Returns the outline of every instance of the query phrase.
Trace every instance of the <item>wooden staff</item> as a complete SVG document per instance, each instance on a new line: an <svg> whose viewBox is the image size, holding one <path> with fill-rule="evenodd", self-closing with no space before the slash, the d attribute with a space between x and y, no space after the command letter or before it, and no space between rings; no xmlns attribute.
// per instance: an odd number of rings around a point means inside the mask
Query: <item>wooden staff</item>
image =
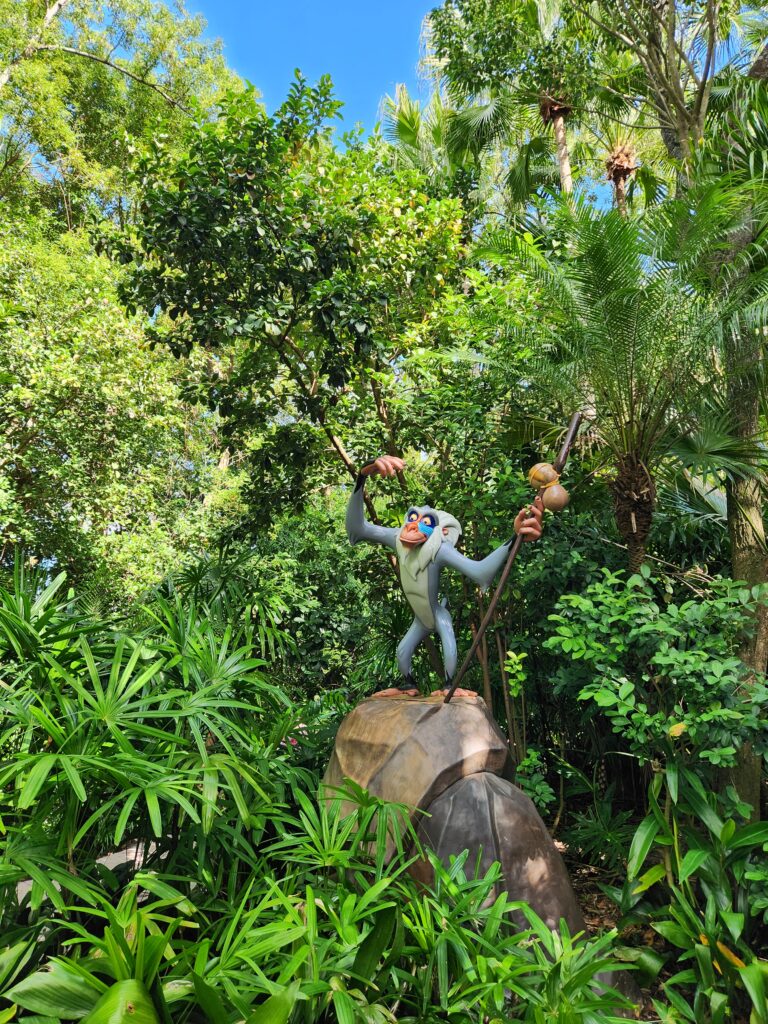
<svg viewBox="0 0 768 1024"><path fill-rule="evenodd" d="M444 703L449 703L473 659L491 620L508 579L512 566L523 543L523 538L518 534L512 545L497 587L491 599L484 617L476 633L471 646L444 699ZM558 475L562 472L581 423L582 415L577 412L573 416L568 427L564 441L553 467ZM541 497L547 487L540 487L536 497Z"/></svg>

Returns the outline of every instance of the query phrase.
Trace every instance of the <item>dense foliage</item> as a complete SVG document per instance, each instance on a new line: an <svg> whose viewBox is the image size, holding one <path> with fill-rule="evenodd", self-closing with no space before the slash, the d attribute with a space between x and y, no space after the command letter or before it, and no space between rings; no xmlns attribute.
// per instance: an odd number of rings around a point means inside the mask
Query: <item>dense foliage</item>
<svg viewBox="0 0 768 1024"><path fill-rule="evenodd" d="M157 0L0 0L0 1024L116 1021L383 1024L405 1021L611 1022L626 1008L617 971L629 969L642 987L648 1020L768 1023L768 827L764 822L768 646L765 363L768 108L763 4L727 9L713 0L669 5L448 0L424 24L432 96L422 106L401 87L383 103L383 130L340 136L331 79L310 83L299 72L272 114L229 69L197 16ZM576 407L585 420L566 472L572 502L521 555L463 684L478 689L508 738L517 778L560 840L592 918L609 912L616 924L589 937L550 932L531 910L489 897L499 870L478 878L466 858L435 867L435 885L417 888L407 867L421 851L406 810L350 785L345 805L317 788L340 721L361 697L398 680L395 648L410 619L387 555L346 543L343 514L358 467L380 452L404 456L405 472L367 487L367 517L394 526L412 500L445 507L464 524L463 551L476 559L510 536L512 519L532 494L523 471L553 454ZM469 648L490 598L456 577L447 587L461 652ZM431 688L436 663L428 647L413 662L419 685Z"/></svg>

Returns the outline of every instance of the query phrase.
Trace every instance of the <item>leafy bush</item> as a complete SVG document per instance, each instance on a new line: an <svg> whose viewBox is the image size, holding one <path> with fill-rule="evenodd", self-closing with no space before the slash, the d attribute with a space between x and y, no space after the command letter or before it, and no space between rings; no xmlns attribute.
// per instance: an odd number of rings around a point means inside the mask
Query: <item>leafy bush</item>
<svg viewBox="0 0 768 1024"><path fill-rule="evenodd" d="M642 765L654 762L668 765L671 774L687 765L709 782L715 780L710 766L733 766L738 746L750 741L758 751L765 749L768 733L762 709L768 702L765 680L749 672L737 655L739 641L750 627L750 612L761 594L729 581L714 581L707 596L679 603L659 600L658 591L664 592L662 581L653 581L648 573L629 577L607 571L582 594L566 594L560 600L556 614L550 617L556 629L545 645L568 655L570 662L557 674L556 687L577 692L580 700L605 712L615 733Z"/></svg>
<svg viewBox="0 0 768 1024"><path fill-rule="evenodd" d="M624 914L625 922L650 924L673 948L669 964L680 967L664 980L663 991L680 1018L699 1024L720 1024L729 1014L752 1013L752 1021L766 1020L768 961L759 955L766 947L768 931L761 916L768 873L768 823L758 823L739 827L733 819L722 820L718 811L716 794L706 792L696 775L684 768L685 784L679 796L670 794L669 781L662 772L656 774L649 791L650 812L637 829L629 853L626 882L622 889L609 889ZM656 955L655 972L660 971L664 960ZM667 1012L662 1005L656 1007L664 1016ZM666 783L666 799L660 801Z"/></svg>

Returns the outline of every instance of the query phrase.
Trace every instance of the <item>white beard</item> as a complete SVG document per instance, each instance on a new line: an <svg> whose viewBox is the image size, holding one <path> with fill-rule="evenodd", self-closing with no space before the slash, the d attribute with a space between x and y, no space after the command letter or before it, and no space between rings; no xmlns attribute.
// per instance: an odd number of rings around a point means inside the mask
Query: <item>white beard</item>
<svg viewBox="0 0 768 1024"><path fill-rule="evenodd" d="M401 573L405 572L415 580L435 559L443 541L442 532L438 526L432 533L425 542L416 546L404 544L398 535L396 542L396 549L401 568Z"/></svg>

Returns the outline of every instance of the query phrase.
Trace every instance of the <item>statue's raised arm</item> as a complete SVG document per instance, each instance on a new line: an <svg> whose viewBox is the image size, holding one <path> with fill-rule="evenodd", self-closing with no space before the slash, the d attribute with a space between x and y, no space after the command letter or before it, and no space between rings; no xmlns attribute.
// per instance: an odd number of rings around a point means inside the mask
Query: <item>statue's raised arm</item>
<svg viewBox="0 0 768 1024"><path fill-rule="evenodd" d="M346 516L346 530L350 543L354 545L361 541L382 545L395 549L398 530L370 523L365 517L364 489L366 478L372 475L393 476L404 467L404 461L398 457L384 455L363 466L358 474L353 492L348 505Z"/></svg>

